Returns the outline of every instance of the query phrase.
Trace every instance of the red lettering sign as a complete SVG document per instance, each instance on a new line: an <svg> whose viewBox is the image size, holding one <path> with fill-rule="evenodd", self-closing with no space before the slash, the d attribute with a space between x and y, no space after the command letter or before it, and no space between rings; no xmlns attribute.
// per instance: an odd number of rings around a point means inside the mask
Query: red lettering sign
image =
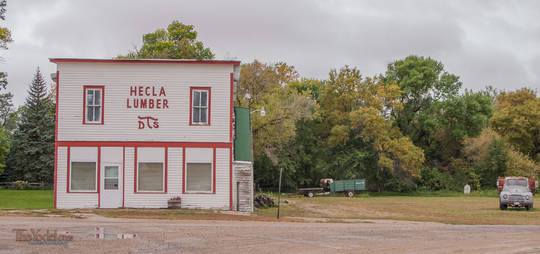
<svg viewBox="0 0 540 254"><path fill-rule="evenodd" d="M158 118L150 117L151 116L144 117L138 116L138 127L139 129L143 129L147 128L151 129L155 128L159 128L159 125Z"/></svg>

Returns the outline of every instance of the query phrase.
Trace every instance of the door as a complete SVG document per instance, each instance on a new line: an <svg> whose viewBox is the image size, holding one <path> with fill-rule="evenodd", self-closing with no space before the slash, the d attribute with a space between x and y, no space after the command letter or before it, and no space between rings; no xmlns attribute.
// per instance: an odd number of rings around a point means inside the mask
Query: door
<svg viewBox="0 0 540 254"><path fill-rule="evenodd" d="M123 188L122 183L122 178L123 178L121 166L116 164L104 164L102 168L101 191L101 208L118 208L122 207L122 192Z"/></svg>

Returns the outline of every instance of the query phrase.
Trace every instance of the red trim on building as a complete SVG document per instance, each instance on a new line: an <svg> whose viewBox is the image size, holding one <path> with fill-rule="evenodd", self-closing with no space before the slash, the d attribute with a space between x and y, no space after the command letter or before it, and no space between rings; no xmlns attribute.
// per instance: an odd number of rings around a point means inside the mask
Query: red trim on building
<svg viewBox="0 0 540 254"><path fill-rule="evenodd" d="M182 147L182 162L183 160L182 169L182 193L185 194L185 179L186 179L185 175L186 169L185 170L186 163L186 159L185 161L186 155L186 151L185 147Z"/></svg>
<svg viewBox="0 0 540 254"><path fill-rule="evenodd" d="M129 147L182 147L205 148L230 148L232 145L232 143L226 142L161 142L129 141L58 141L59 146L67 146L90 147L95 147L99 146L106 147L120 147L124 146Z"/></svg>
<svg viewBox="0 0 540 254"><path fill-rule="evenodd" d="M135 147L134 148L134 188L133 193L137 193L137 149L139 148Z"/></svg>
<svg viewBox="0 0 540 254"><path fill-rule="evenodd" d="M216 194L216 149L214 146L213 151L213 178L212 182L213 180L213 185L212 190L213 188L213 194Z"/></svg>
<svg viewBox="0 0 540 254"><path fill-rule="evenodd" d="M168 147L165 147L165 163L164 168L165 166L164 181L164 192L167 193L168 181Z"/></svg>
<svg viewBox="0 0 540 254"><path fill-rule="evenodd" d="M100 204L101 188L101 152L101 148L99 145L97 152L97 173L97 183L98 201L98 208L100 208Z"/></svg>
<svg viewBox="0 0 540 254"><path fill-rule="evenodd" d="M190 98L189 117L189 125L194 126L210 126L211 124L211 87L190 87ZM196 90L206 90L208 93L208 102L207 123L203 124L195 123L194 124L192 120L193 104L192 100L193 98L193 91Z"/></svg>
<svg viewBox="0 0 540 254"><path fill-rule="evenodd" d="M71 147L68 146L67 149L67 180L67 184L66 188L67 188L66 192L69 193L70 193L70 168L71 164L70 157L70 153Z"/></svg>
<svg viewBox="0 0 540 254"><path fill-rule="evenodd" d="M167 192L167 174L168 164L167 166L168 161L167 157L168 149L169 148L165 147L165 153L164 172L164 181L165 179L164 186L164 191L138 191L137 186L137 179L138 181L137 175L137 171L138 167L137 162L138 164L137 155L137 151L138 147L136 146L133 148L135 149L134 158L134 170L135 172L134 177L134 194L166 194ZM147 147L149 146L145 146L143 147Z"/></svg>
<svg viewBox="0 0 540 254"><path fill-rule="evenodd" d="M123 146L123 164L122 181L122 208L125 208L125 146Z"/></svg>
<svg viewBox="0 0 540 254"><path fill-rule="evenodd" d="M232 142L233 140L233 107L234 81L234 73L230 73L230 129L229 142Z"/></svg>
<svg viewBox="0 0 540 254"><path fill-rule="evenodd" d="M104 107L105 103L104 102L105 98L104 91L104 86L94 86L86 85L84 86L83 87L83 124L88 125L103 125L104 123L104 111L105 111ZM100 89L101 91L101 117L100 122L91 122L93 123L86 122L86 93L87 89Z"/></svg>
<svg viewBox="0 0 540 254"><path fill-rule="evenodd" d="M57 165L58 161L57 157L58 151L58 145L55 141L55 148L54 165L54 207L56 210L57 206Z"/></svg>
<svg viewBox="0 0 540 254"><path fill-rule="evenodd" d="M229 184L230 184L229 188L230 194L230 206L229 210L233 211L233 177L232 160L233 152L232 148L229 148L230 154L229 162L230 170Z"/></svg>
<svg viewBox="0 0 540 254"><path fill-rule="evenodd" d="M240 65L241 61L212 60L198 60L180 59L176 60L166 59L155 59L157 60L149 59L94 59L60 58L49 58L50 62L57 63L160 63L183 64L211 64L234 65Z"/></svg>
<svg viewBox="0 0 540 254"><path fill-rule="evenodd" d="M56 93L55 114L55 147L54 168L54 207L56 210L57 206L57 176L58 166L57 168L58 162L58 123L59 101L59 71L57 71L56 74Z"/></svg>

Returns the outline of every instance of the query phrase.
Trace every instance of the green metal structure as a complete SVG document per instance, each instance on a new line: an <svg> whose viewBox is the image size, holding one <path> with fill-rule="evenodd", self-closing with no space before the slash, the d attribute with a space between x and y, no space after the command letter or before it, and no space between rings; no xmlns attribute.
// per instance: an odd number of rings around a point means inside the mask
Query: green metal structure
<svg viewBox="0 0 540 254"><path fill-rule="evenodd" d="M354 192L359 191L366 190L366 180L364 179L353 179L351 180L337 180L330 184L330 191L333 195L337 192L347 192L351 191Z"/></svg>
<svg viewBox="0 0 540 254"><path fill-rule="evenodd" d="M239 161L251 161L251 138L250 117L250 113L248 108L235 107L235 129L234 152L234 160Z"/></svg>

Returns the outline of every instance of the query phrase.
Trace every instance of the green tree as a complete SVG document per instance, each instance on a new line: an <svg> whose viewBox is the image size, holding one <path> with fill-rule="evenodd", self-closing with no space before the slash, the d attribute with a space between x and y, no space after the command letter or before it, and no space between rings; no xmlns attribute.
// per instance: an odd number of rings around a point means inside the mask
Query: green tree
<svg viewBox="0 0 540 254"><path fill-rule="evenodd" d="M299 75L293 67L284 63L268 64L256 61L242 65L240 78L236 95L236 106L249 108L253 111L264 108L266 115L262 116L257 112L252 114L252 123L254 155L254 166L255 182L260 186L276 186L280 167L285 168L283 183L285 188L293 189L297 184L297 179L293 168L289 166L290 161L286 156L290 151L289 145L295 138L297 131L297 122L310 119L316 107L315 101L309 97L307 91L300 91L290 86L290 84L297 81Z"/></svg>
<svg viewBox="0 0 540 254"><path fill-rule="evenodd" d="M158 29L152 33L143 34L143 44L141 48L128 53L127 55L119 55L118 58L125 59L209 59L213 59L214 55L209 48L205 48L202 42L197 41L197 33L194 29L194 25L187 25L175 20L166 29Z"/></svg>
<svg viewBox="0 0 540 254"><path fill-rule="evenodd" d="M0 49L8 49L7 44L12 41L11 32L7 27L0 26ZM5 16L7 3L6 0L2 0L1 2L0 0L0 18L1 20L5 20Z"/></svg>
<svg viewBox="0 0 540 254"><path fill-rule="evenodd" d="M540 176L540 163L535 162L527 156L515 150L513 146L509 145L506 139L492 130L486 127L478 137L468 137L464 139L464 148L463 150L465 162L462 166L464 172L471 172L479 177L480 187L487 188L493 188L496 177L503 176Z"/></svg>
<svg viewBox="0 0 540 254"><path fill-rule="evenodd" d="M284 146L294 138L296 131L296 121L311 118L312 112L315 105L314 101L304 94L296 90L289 87L289 83L296 80L298 74L294 68L283 63L279 63L272 65L255 62L242 65L241 74L236 95L236 105L242 107L250 108L252 110L259 110L264 107L266 115L252 114L252 127L255 159L264 152L274 163L278 162L278 153L283 150Z"/></svg>
<svg viewBox="0 0 540 254"><path fill-rule="evenodd" d="M419 176L420 167L424 161L423 151L412 143L410 139L402 135L398 128L393 126L391 112L401 109L402 105L399 100L402 94L396 83L386 83L376 78L362 78L358 69L346 66L338 71L334 70L330 72L330 77L320 96L321 105L318 115L322 121L324 133L327 137L327 145L337 148L353 145L360 151L352 157L364 156L365 151L373 151L377 158L376 167L368 171L378 191L382 191L389 174L396 176Z"/></svg>
<svg viewBox="0 0 540 254"><path fill-rule="evenodd" d="M510 92L501 92L496 99L495 112L490 120L490 124L493 129L502 136L506 138L509 143L517 148L517 150L527 155L532 159L540 163L540 98L536 96L535 90L523 88L516 91Z"/></svg>
<svg viewBox="0 0 540 254"><path fill-rule="evenodd" d="M488 127L488 121L492 114L493 110L493 97L485 91L475 92L466 90L464 94L459 96L453 97L439 103L433 107L437 110L433 114L434 121L438 127L430 138L429 147L424 148L426 153L430 154L432 159L438 159L445 164L449 162L454 158L460 157L463 147L463 141L465 137L475 137L479 135L484 128Z"/></svg>
<svg viewBox="0 0 540 254"><path fill-rule="evenodd" d="M5 167L5 158L8 152L9 147L9 143L10 131L5 130L8 125L9 127L8 121L9 115L14 111L12 100L13 95L10 93L5 91L8 83L7 78L7 73L3 72L0 72L0 175L2 174ZM12 42L11 34L10 30L5 27L0 26L0 49L7 50L8 48L8 43ZM0 19L4 22L5 17L7 2L4 0L0 2Z"/></svg>
<svg viewBox="0 0 540 254"><path fill-rule="evenodd" d="M324 81L313 79L302 78L302 79L298 81L294 81L290 83L290 87L296 89L298 92L306 94L318 103L319 103L319 99L321 91L324 87L326 83L325 81Z"/></svg>
<svg viewBox="0 0 540 254"><path fill-rule="evenodd" d="M47 92L47 86L38 67L32 82L29 87L28 94L17 128L13 135L12 145L7 157L6 164L6 173L10 180L22 180L52 183L53 179L54 148L55 132L54 123L55 115L54 104L50 99Z"/></svg>
<svg viewBox="0 0 540 254"><path fill-rule="evenodd" d="M392 111L395 122L404 135L410 137L414 144L426 150L426 158L430 160L434 159L430 148L434 141L433 137L441 127L436 119L439 112L439 103L453 98L457 96L462 84L459 80L459 77L444 70L444 65L436 60L413 55L409 56L402 60L398 60L388 65L386 73L381 76L382 81L388 84L397 83L402 92L400 100L404 107Z"/></svg>

